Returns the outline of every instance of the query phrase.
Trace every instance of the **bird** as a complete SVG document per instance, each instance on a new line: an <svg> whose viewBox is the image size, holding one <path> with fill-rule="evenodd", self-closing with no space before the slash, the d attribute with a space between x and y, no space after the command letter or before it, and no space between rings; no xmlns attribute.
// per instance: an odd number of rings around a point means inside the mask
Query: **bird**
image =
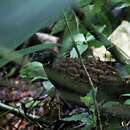
<svg viewBox="0 0 130 130"><path fill-rule="evenodd" d="M55 87L61 93L62 97L65 97L67 100L72 100L72 102L78 102L79 104L81 96L85 96L92 88L91 84L90 84L89 78L91 78L92 81L94 85L94 87L98 89L99 96L98 97L100 101L102 99L102 97L106 97L106 99L110 97L111 98L119 97L121 93L121 94L126 91L124 87L122 87L124 83L124 81L121 76L119 75L119 72L114 68L112 66L107 64L107 63L100 61L100 59L97 59L93 57L90 58L90 57L82 59L90 77L87 76L85 71L80 61L80 59L73 59L73 58L67 57L67 58L58 58L55 53L51 53L51 55L44 55L45 53L43 53L44 56L41 56L41 60L40 57L37 58L44 64L44 68L49 79ZM47 61L46 63L45 56L47 56L48 59L52 61ZM50 56L51 58L48 58ZM75 97L72 99L72 97ZM73 95L73 96L70 96Z"/></svg>

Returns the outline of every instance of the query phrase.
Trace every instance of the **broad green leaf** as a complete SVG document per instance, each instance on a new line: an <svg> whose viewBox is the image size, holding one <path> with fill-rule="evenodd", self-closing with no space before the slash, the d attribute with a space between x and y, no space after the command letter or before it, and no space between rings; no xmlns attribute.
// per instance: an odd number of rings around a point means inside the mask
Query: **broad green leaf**
<svg viewBox="0 0 130 130"><path fill-rule="evenodd" d="M88 32L86 35L86 41L89 42L94 40L95 39L93 35L92 35ZM104 26L98 26L97 29L100 33L102 33L106 27L106 25L102 25Z"/></svg>
<svg viewBox="0 0 130 130"><path fill-rule="evenodd" d="M96 10L93 9L96 7L92 4L85 6L83 9L86 16L90 18L89 19L95 16Z"/></svg>
<svg viewBox="0 0 130 130"><path fill-rule="evenodd" d="M114 101L109 101L105 103L104 102L103 107L105 107L110 108L114 106L119 105L121 103Z"/></svg>
<svg viewBox="0 0 130 130"><path fill-rule="evenodd" d="M80 130L91 130L96 127L96 115L92 116L93 115L89 115L89 117L85 120L86 122L86 124L84 128Z"/></svg>
<svg viewBox="0 0 130 130"><path fill-rule="evenodd" d="M130 5L130 1L128 2L123 3L120 7L121 8L129 7Z"/></svg>
<svg viewBox="0 0 130 130"><path fill-rule="evenodd" d="M78 45L77 43L77 47L80 53L81 56L87 49L88 47L89 46L83 43L79 43ZM75 49L74 47L70 53L70 57L73 58L78 58L78 55Z"/></svg>
<svg viewBox="0 0 130 130"><path fill-rule="evenodd" d="M85 52L87 50L88 46L85 42L86 42L86 40L83 34L79 33L79 34L74 35L74 37L73 37L76 43L77 43L77 47L81 55L84 53L82 52ZM78 58L78 55L75 49L76 48L73 48L70 53L70 57L73 58Z"/></svg>
<svg viewBox="0 0 130 130"><path fill-rule="evenodd" d="M95 9L97 13L101 13L102 9L102 5L103 6L105 1L100 0L96 0L95 3Z"/></svg>
<svg viewBox="0 0 130 130"><path fill-rule="evenodd" d="M75 114L69 117L64 118L63 120L66 121L80 121L86 123L88 121L87 117L88 119L89 115L88 113L82 113L80 114Z"/></svg>
<svg viewBox="0 0 130 130"><path fill-rule="evenodd" d="M69 25L67 26L66 27L64 33L64 39L68 37L70 37L70 31L69 30L70 29L73 34L78 33L79 33L80 29L79 26L79 22L77 17L74 13L73 15L65 16L67 20L68 24ZM65 21L65 25L66 25L66 21ZM68 30L68 26L69 26L69 28ZM64 19L65 20L65 17Z"/></svg>
<svg viewBox="0 0 130 130"><path fill-rule="evenodd" d="M64 19L62 19L58 21L53 28L51 34L53 34L57 33L61 31L63 31L64 27L65 27L65 23Z"/></svg>
<svg viewBox="0 0 130 130"><path fill-rule="evenodd" d="M124 66L126 67L125 68L129 75L130 73L130 65L128 64Z"/></svg>
<svg viewBox="0 0 130 130"><path fill-rule="evenodd" d="M80 5L81 7L85 7L89 5L92 1L93 0L80 0Z"/></svg>
<svg viewBox="0 0 130 130"><path fill-rule="evenodd" d="M130 105L130 99L128 99L123 103L126 105Z"/></svg>
<svg viewBox="0 0 130 130"><path fill-rule="evenodd" d="M66 23L64 18L63 18L59 20L53 28L51 34L53 34L57 33L61 31L64 31L65 28L65 35L64 33L65 36L63 37L68 37L66 36L70 35L70 31L69 33L67 26L66 28ZM70 14L66 13L68 14L65 13L67 18L68 23L72 32L76 31L77 29L76 21L74 15L72 15L69 13Z"/></svg>
<svg viewBox="0 0 130 130"><path fill-rule="evenodd" d="M110 0L110 1L112 5L116 5L120 4L124 2L124 0Z"/></svg>
<svg viewBox="0 0 130 130"><path fill-rule="evenodd" d="M37 76L35 77L30 81L34 82L40 80L46 80L48 79L42 76ZM24 78L24 77L23 76L23 78Z"/></svg>
<svg viewBox="0 0 130 130"><path fill-rule="evenodd" d="M52 91L52 88L54 88L53 84L49 81L44 81L43 84L44 87L47 91L48 93L51 89Z"/></svg>
<svg viewBox="0 0 130 130"><path fill-rule="evenodd" d="M120 96L129 97L130 97L130 93L126 93L128 94L123 94Z"/></svg>
<svg viewBox="0 0 130 130"><path fill-rule="evenodd" d="M81 102L82 102L87 106L89 106L93 104L94 103L93 100L92 96L87 96L83 97L80 97Z"/></svg>
<svg viewBox="0 0 130 130"><path fill-rule="evenodd" d="M91 115L90 115L87 113L82 113L80 114L75 114L71 116L67 117L62 120L67 121L79 121L85 124L85 128L81 129L84 130L89 130L94 127L96 126L96 122L95 118Z"/></svg>
<svg viewBox="0 0 130 130"><path fill-rule="evenodd" d="M51 35L52 34L53 34L57 33L61 31L64 31L65 27L66 29L66 24L64 16L63 18L59 19L59 20L54 26L52 29ZM69 24L71 23L75 24L74 16L71 14L67 12L68 13L64 12L63 11L63 15L66 15L67 20Z"/></svg>
<svg viewBox="0 0 130 130"><path fill-rule="evenodd" d="M44 78L42 79L47 80L47 76L43 68L43 66L40 62L34 61L35 62L30 62L24 65L20 71L20 76L25 79L32 79L34 82L34 77L36 80L38 76L39 77L41 78L39 79Z"/></svg>
<svg viewBox="0 0 130 130"><path fill-rule="evenodd" d="M81 102L83 102L86 106L90 106L94 104L93 95L96 97L97 92L97 88L95 88L94 92L93 90L89 90L91 91L85 96L83 97L80 97Z"/></svg>

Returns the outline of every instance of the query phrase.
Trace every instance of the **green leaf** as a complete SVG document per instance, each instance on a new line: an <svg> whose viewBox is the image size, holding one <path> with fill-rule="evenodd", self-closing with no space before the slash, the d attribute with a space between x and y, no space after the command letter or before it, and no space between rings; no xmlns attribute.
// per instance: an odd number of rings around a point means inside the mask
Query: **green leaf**
<svg viewBox="0 0 130 130"><path fill-rule="evenodd" d="M123 94L120 96L129 97L130 97L130 93L126 93L128 94Z"/></svg>
<svg viewBox="0 0 130 130"><path fill-rule="evenodd" d="M126 2L121 5L120 8L125 8L130 6L130 1L128 2Z"/></svg>
<svg viewBox="0 0 130 130"><path fill-rule="evenodd" d="M95 3L95 7L96 13L101 13L102 9L103 4L104 6L104 1L100 0L96 0Z"/></svg>
<svg viewBox="0 0 130 130"><path fill-rule="evenodd" d="M92 1L93 0L80 0L80 5L81 7L85 7L89 5Z"/></svg>
<svg viewBox="0 0 130 130"><path fill-rule="evenodd" d="M54 87L54 85L49 81L44 81L43 84L44 88L48 91L47 92L51 91Z"/></svg>
<svg viewBox="0 0 130 130"><path fill-rule="evenodd" d="M126 105L130 105L130 99L128 99L123 103Z"/></svg>
<svg viewBox="0 0 130 130"><path fill-rule="evenodd" d="M57 33L61 31L64 31L65 28L64 37L66 37L70 35L70 31L69 33L67 26L66 28L66 23L64 18L63 18L59 20L55 25L52 30L51 34L53 34ZM65 13L67 18L68 23L72 32L75 32L77 29L77 23L76 22L78 21L75 20L75 16L67 13Z"/></svg>
<svg viewBox="0 0 130 130"><path fill-rule="evenodd" d="M89 42L94 40L95 39L93 35L92 35L88 32L86 35L86 41ZM102 25L104 26L98 26L97 29L100 33L104 33L103 32L106 27L106 25Z"/></svg>
<svg viewBox="0 0 130 130"><path fill-rule="evenodd" d="M34 77L31 81L33 82L39 80L47 80L45 77L41 76L38 76ZM22 77L22 76L21 75L21 77ZM24 78L24 77L23 76L23 78ZM25 77L25 79L26 79L26 78ZM29 79L30 79L30 78L29 77Z"/></svg>
<svg viewBox="0 0 130 130"><path fill-rule="evenodd" d="M83 113L79 114L75 114L69 117L64 118L63 120L66 121L80 121L84 123L85 123L89 120L86 118L90 116L89 115L88 113Z"/></svg>
<svg viewBox="0 0 130 130"><path fill-rule="evenodd" d="M61 31L63 31L64 27L65 27L65 23L64 19L62 19L58 21L53 28L51 33L52 35L57 33Z"/></svg>
<svg viewBox="0 0 130 130"><path fill-rule="evenodd" d="M32 101L27 101L29 102L25 103L25 107L28 108L33 108L37 106L41 101L37 101L31 100Z"/></svg>
<svg viewBox="0 0 130 130"><path fill-rule="evenodd" d="M121 103L114 101L109 101L105 103L104 102L103 107L105 107L110 108L114 106L119 105Z"/></svg>
<svg viewBox="0 0 130 130"><path fill-rule="evenodd" d="M77 35L76 33L73 37L73 38L77 44L77 47L81 55L87 50L88 46L89 45L85 44L86 40L83 34L79 33ZM78 58L77 52L76 51L74 47L70 53L70 57L73 58ZM72 42L72 41L71 40L71 42Z"/></svg>
<svg viewBox="0 0 130 130"><path fill-rule="evenodd" d="M80 97L81 102L82 102L87 106L89 106L93 104L93 100L92 96L83 96L85 97Z"/></svg>
<svg viewBox="0 0 130 130"><path fill-rule="evenodd" d="M79 33L79 22L78 19L76 15L69 15L69 16L66 16L69 27L72 33ZM64 31L64 38L66 38L70 36L70 31L68 30L68 27L66 26L65 31ZM65 20L65 19L64 19ZM66 22L65 22L66 23ZM66 24L65 25L66 25Z"/></svg>
<svg viewBox="0 0 130 130"><path fill-rule="evenodd" d="M92 117L94 116L87 114L89 113L83 113L79 114L75 114L71 116L67 117L62 120L67 121L79 121L85 124L85 128L82 129L84 130L89 130L94 127L96 126L96 122L95 117Z"/></svg>
<svg viewBox="0 0 130 130"><path fill-rule="evenodd" d="M43 65L39 62L33 61L35 62L30 62L24 65L20 71L20 76L25 79L32 79L34 82L34 79L38 79L38 77L42 78L41 77L45 80L47 80L47 76L43 68Z"/></svg>
<svg viewBox="0 0 130 130"><path fill-rule="evenodd" d="M130 74L130 64L126 64L125 67L126 71L127 69L128 74Z"/></svg>
<svg viewBox="0 0 130 130"><path fill-rule="evenodd" d="M110 1L113 6L116 5L120 4L124 2L124 0L110 0Z"/></svg>
<svg viewBox="0 0 130 130"><path fill-rule="evenodd" d="M86 106L90 106L94 104L93 95L92 94L93 92L95 97L97 93L97 88L95 88L94 93L91 89L90 91L86 96L82 97L80 97L81 102L83 102Z"/></svg>

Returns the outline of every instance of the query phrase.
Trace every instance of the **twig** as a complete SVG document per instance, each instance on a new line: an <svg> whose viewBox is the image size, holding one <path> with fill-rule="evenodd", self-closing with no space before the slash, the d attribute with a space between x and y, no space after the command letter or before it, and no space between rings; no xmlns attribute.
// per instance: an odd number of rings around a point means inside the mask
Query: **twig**
<svg viewBox="0 0 130 130"><path fill-rule="evenodd" d="M68 23L66 15L64 14L66 24L71 36L71 39L73 43L75 49L77 53L80 60L82 66L85 72L85 73L89 80L89 82L92 88L92 94L94 102L94 103L96 110L98 118L97 118L99 122L100 127L99 125L100 129L101 130L102 130L102 126L101 122L100 113L97 100L96 101L96 97L95 92L96 88L93 83L89 73L87 70L87 69L83 61L83 60L82 56L81 56L79 51L76 45L74 38L73 38L71 30ZM96 125L97 128L96 129L98 130L98 128Z"/></svg>
<svg viewBox="0 0 130 130"><path fill-rule="evenodd" d="M43 125L43 124L47 126L51 125L48 121L44 119L39 116L27 113L25 115L25 113L22 109L13 107L2 103L0 101L0 110L2 110L2 111L11 113L21 118L23 118L27 117L29 120L38 122L39 123Z"/></svg>

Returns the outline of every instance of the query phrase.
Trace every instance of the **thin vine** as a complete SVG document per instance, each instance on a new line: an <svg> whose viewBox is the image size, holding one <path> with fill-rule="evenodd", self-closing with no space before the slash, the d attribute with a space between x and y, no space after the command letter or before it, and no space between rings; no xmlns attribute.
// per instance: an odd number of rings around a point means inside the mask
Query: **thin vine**
<svg viewBox="0 0 130 130"><path fill-rule="evenodd" d="M84 63L82 56L81 56L79 51L76 45L76 43L73 37L69 24L66 16L64 12L63 12L66 25L69 31L72 42L75 49L80 60L82 66L85 72L85 73L89 80L89 82L92 88L92 97L94 101L94 105L96 110L97 115L97 119L99 123L99 126L100 130L103 130L102 127L101 119L100 114L100 112L98 104L95 93L96 91L96 87L95 87L93 82L87 69ZM96 124L96 130L98 130L98 126Z"/></svg>

